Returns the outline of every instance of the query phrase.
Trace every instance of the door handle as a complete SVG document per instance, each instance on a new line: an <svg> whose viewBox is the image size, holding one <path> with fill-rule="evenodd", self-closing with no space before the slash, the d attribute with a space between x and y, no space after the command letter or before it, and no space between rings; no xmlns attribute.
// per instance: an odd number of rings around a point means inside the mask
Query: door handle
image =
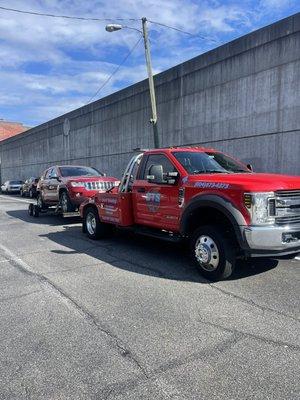
<svg viewBox="0 0 300 400"><path fill-rule="evenodd" d="M146 191L144 187L140 187L142 188L138 188L137 191L137 192L141 193L145 193L145 191Z"/></svg>

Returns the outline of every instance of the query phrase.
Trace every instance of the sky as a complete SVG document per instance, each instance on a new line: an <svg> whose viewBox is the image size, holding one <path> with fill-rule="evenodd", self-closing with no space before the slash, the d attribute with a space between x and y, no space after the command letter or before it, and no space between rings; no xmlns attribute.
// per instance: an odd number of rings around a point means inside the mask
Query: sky
<svg viewBox="0 0 300 400"><path fill-rule="evenodd" d="M15 13L0 9L0 118L24 123L28 126L35 126L86 104L125 57L139 39L139 32L125 28L117 32L109 33L105 31L105 26L108 22L61 19ZM153 70L155 74L250 32L300 11L300 0L111 0L107 1L97 0L0 0L0 6L36 12L86 17L109 18L114 22L116 18L125 18L124 25L141 29L141 17L187 31L194 35L189 35L149 22ZM121 68L97 95L94 100L101 98L147 77L142 40Z"/></svg>

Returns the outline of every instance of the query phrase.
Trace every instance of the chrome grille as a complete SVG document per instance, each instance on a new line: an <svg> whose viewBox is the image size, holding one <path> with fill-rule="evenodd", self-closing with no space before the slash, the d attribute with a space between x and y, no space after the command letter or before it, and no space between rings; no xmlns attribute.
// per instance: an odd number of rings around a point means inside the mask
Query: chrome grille
<svg viewBox="0 0 300 400"><path fill-rule="evenodd" d="M114 182L108 181L93 181L89 182L85 182L84 185L87 190L92 190L105 191L110 189L114 186Z"/></svg>
<svg viewBox="0 0 300 400"><path fill-rule="evenodd" d="M300 217L294 216L292 217L282 217L276 218L276 223L279 225L286 225L300 223Z"/></svg>
<svg viewBox="0 0 300 400"><path fill-rule="evenodd" d="M275 220L277 224L281 225L285 225L294 224L300 223L300 189L295 190L279 191L275 192L276 198L275 203L276 201L276 216Z"/></svg>

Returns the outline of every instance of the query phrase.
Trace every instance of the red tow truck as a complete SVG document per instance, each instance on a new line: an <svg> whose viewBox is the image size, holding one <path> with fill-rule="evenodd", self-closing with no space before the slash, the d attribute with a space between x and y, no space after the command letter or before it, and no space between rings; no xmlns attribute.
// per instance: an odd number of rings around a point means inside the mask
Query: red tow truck
<svg viewBox="0 0 300 400"><path fill-rule="evenodd" d="M131 229L138 233L171 241L188 240L191 255L202 274L210 280L218 280L228 278L234 270L237 257L278 256L300 252L300 177L252 172L250 167L214 149L198 148L170 148L145 151L135 155L129 162L118 188L113 188L107 192L97 194L80 205L80 213L83 219L83 231L92 239L104 238L111 232L112 228Z"/></svg>

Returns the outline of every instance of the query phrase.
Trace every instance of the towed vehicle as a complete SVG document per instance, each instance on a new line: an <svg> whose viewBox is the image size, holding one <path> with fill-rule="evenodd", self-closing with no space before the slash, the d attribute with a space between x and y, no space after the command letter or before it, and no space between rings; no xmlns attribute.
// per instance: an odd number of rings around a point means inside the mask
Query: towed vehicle
<svg viewBox="0 0 300 400"><path fill-rule="evenodd" d="M37 186L40 178L36 177L31 177L25 181L20 190L20 195L23 197L27 196L31 198L35 198L37 194Z"/></svg>
<svg viewBox="0 0 300 400"><path fill-rule="evenodd" d="M64 213L73 212L78 209L80 204L90 197L100 192L104 192L109 189L113 188L118 180L113 177L108 177L94 168L85 166L67 165L61 166L53 166L47 169L42 175L37 186L37 205L40 210L44 210L50 207L55 207Z"/></svg>
<svg viewBox="0 0 300 400"><path fill-rule="evenodd" d="M237 259L251 257L277 257L283 255L299 253L300 249L300 177L284 175L252 172L251 168L217 150L202 148L172 148L145 151L134 156L128 164L119 187L111 189L109 193L98 193L81 204L80 213L83 219L83 231L92 239L105 238L115 228L132 230L137 233L174 242L187 240L191 257L201 273L210 280L218 280L230 277L235 269Z"/></svg>

